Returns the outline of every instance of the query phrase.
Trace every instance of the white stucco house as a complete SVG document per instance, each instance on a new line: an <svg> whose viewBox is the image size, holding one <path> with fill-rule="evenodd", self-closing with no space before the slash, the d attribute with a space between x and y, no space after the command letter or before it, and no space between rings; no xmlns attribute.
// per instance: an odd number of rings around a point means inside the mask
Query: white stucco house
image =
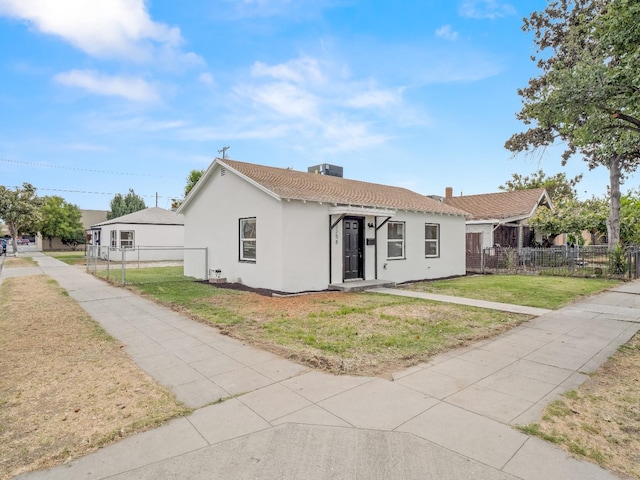
<svg viewBox="0 0 640 480"><path fill-rule="evenodd" d="M185 215L185 247L209 247L208 272L216 272L229 281L253 287L288 292L323 290L351 280L381 280L400 282L465 274L465 212L428 197L403 188L367 183L319 173L311 173L258 165L225 159L215 159L179 207L178 212ZM185 275L201 278L202 266L185 257ZM341 169L321 168L314 171L327 172Z"/></svg>
<svg viewBox="0 0 640 480"><path fill-rule="evenodd" d="M121 260L122 250L137 250L141 252L141 260L182 260L184 241L184 217L170 210L153 207L91 225L92 245L99 247L99 256L113 260Z"/></svg>

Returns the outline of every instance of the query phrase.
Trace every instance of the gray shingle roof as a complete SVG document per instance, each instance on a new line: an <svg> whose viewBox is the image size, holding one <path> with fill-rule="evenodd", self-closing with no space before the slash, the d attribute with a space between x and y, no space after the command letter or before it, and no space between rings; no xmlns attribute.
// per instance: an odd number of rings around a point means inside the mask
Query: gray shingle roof
<svg viewBox="0 0 640 480"><path fill-rule="evenodd" d="M184 225L184 216L175 212L157 207L152 207L135 212L99 223L92 225L95 227L119 223L128 224L139 224L162 225Z"/></svg>

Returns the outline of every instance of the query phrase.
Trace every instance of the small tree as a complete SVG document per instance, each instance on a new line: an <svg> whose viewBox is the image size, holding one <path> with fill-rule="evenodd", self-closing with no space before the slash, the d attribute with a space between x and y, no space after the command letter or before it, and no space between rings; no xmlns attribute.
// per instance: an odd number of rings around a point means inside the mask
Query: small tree
<svg viewBox="0 0 640 480"><path fill-rule="evenodd" d="M80 230L75 232L69 236L62 237L61 240L63 244L68 246L74 251L77 249L78 245L82 245L86 244L86 237L84 231Z"/></svg>
<svg viewBox="0 0 640 480"><path fill-rule="evenodd" d="M84 236L80 210L77 205L67 203L62 197L56 196L46 196L44 201L41 220L38 225L38 228L43 237L48 239L50 250L52 247L52 239L57 237L64 241L64 239L75 238L79 236Z"/></svg>
<svg viewBox="0 0 640 480"><path fill-rule="evenodd" d="M552 201L560 197L574 198L577 196L575 186L583 179L581 174L569 179L567 178L565 173L558 173L552 176L547 176L541 169L528 176L523 176L517 173L512 173L512 178L499 187L500 190L507 191L523 190L537 188L544 188Z"/></svg>
<svg viewBox="0 0 640 480"><path fill-rule="evenodd" d="M110 203L110 210L107 214L107 219L112 219L138 211L147 208L143 199L130 188L128 193L126 195L116 194Z"/></svg>
<svg viewBox="0 0 640 480"><path fill-rule="evenodd" d="M202 176L206 170L199 170L195 169L191 171L186 179L186 183L184 192L184 196L186 197Z"/></svg>
<svg viewBox="0 0 640 480"><path fill-rule="evenodd" d="M584 201L569 197L560 197L555 200L553 210L546 208L539 208L527 223L537 231L552 238L562 233L566 233L580 244L583 230L592 234L606 232L606 222L608 214L608 205L607 200L594 197L588 200Z"/></svg>
<svg viewBox="0 0 640 480"><path fill-rule="evenodd" d="M172 199L172 203L171 207L173 211L181 205L185 198L190 192L202 176L206 170L199 170L195 169L190 171L190 172L186 179L186 184L184 190L184 197L181 199Z"/></svg>
<svg viewBox="0 0 640 480"><path fill-rule="evenodd" d="M37 229L37 225L41 217L42 199L36 195L36 189L30 183L23 183L22 187L17 187L12 190L4 186L0 186L0 217L8 227L12 239L13 251L17 253L17 238L20 233L34 233Z"/></svg>

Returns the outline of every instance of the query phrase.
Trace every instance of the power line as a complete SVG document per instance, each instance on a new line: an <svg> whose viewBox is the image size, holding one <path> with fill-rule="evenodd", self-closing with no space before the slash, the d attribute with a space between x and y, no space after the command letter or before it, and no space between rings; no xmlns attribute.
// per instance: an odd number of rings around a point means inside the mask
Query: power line
<svg viewBox="0 0 640 480"><path fill-rule="evenodd" d="M0 159L0 162L19 164L19 165L34 166L48 168L53 168L88 172L104 174L122 175L147 177L164 178L172 178L174 177L151 174L140 173L124 172L118 172L112 171L91 169L76 167L71 167L60 165L56 165L44 163L15 160L5 159Z"/></svg>
<svg viewBox="0 0 640 480"><path fill-rule="evenodd" d="M122 195L122 193L101 192L89 191L84 191L65 189L46 188L34 187L37 190L58 192L75 193L88 194L105 195L109 195L113 196L118 194ZM157 195L160 198L177 199L182 197L179 195L175 196L165 195ZM135 194L142 197L152 197L156 198L156 194ZM21 186L9 186L6 188L21 188Z"/></svg>

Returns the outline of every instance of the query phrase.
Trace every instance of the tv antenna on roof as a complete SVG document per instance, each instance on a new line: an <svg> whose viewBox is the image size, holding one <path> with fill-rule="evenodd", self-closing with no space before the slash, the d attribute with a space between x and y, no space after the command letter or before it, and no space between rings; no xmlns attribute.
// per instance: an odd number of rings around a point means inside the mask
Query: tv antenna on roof
<svg viewBox="0 0 640 480"><path fill-rule="evenodd" d="M219 151L217 152L222 154L222 159L226 159L226 151L231 147L229 146L224 146L221 150L217 150Z"/></svg>

